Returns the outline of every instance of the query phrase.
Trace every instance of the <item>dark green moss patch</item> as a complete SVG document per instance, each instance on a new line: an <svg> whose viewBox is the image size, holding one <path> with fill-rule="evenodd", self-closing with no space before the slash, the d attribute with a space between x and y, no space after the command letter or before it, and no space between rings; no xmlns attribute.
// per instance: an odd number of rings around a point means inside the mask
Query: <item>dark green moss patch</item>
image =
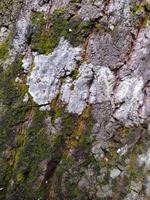
<svg viewBox="0 0 150 200"><path fill-rule="evenodd" d="M142 8L142 5L140 3L136 3L132 9L133 14L137 14L137 13L141 12Z"/></svg>
<svg viewBox="0 0 150 200"><path fill-rule="evenodd" d="M4 188L4 189L1 193L1 194L3 198L1 199L5 199L5 193L7 189L7 185L9 182L12 173L15 154L15 148L17 148L15 141L16 134L20 131L19 127L25 122L28 109L27 105L22 103L23 97L25 93L18 89L16 85L15 84L15 78L21 74L22 73L21 64L21 59L18 59L16 62L11 65L8 69L4 71L2 70L0 74L0 99L2 102L2 108L0 114L0 155L2 159L0 163L0 168L3 169L0 173L0 187ZM7 151L10 155L8 161L6 157L3 157L3 152L4 152Z"/></svg>
<svg viewBox="0 0 150 200"><path fill-rule="evenodd" d="M9 47L12 40L12 38L11 33L6 40L1 43L0 44L0 60L5 60L7 58L9 51Z"/></svg>
<svg viewBox="0 0 150 200"><path fill-rule="evenodd" d="M68 16L65 9L60 9L55 11L54 11L53 15L50 17L50 21L46 21L41 13L33 13L32 19L32 23L35 29L35 33L32 35L31 42L32 49L35 51L46 54L52 52L53 50L58 44L62 36L66 39L70 41L70 42L73 46L77 46L80 45L90 32L91 28L93 24L92 22L85 22L77 16L73 16L73 17ZM51 27L46 27L49 25Z"/></svg>
<svg viewBox="0 0 150 200"><path fill-rule="evenodd" d="M55 144L60 144L62 147L62 141L64 141L64 149L62 153L61 159L56 169L55 175L56 177L56 189L55 193L56 195L56 199L62 198L65 199L75 199L79 197L80 196L82 196L82 199L86 198L87 196L81 192L77 186L81 176L85 174L85 170L89 164L96 166L96 162L94 158L90 152L91 150L91 145L95 138L91 135L91 130L93 126L94 122L94 121L91 115L90 110L88 107L83 114L79 117L76 115L70 114L66 112L63 112L62 117L62 122L63 126L61 131L61 135L59 135L59 142L57 137ZM74 149L74 151L73 155L68 155L68 151L72 149ZM82 165L80 162L80 170L78 164L79 159L82 159ZM62 189L62 182L65 189L66 190ZM63 174L65 174L65 179L63 178Z"/></svg>
<svg viewBox="0 0 150 200"><path fill-rule="evenodd" d="M136 16L136 18L138 18L141 23L141 26L146 27L147 27L148 23L148 22L150 19L150 4L145 1L140 1L142 2L138 2L134 4L131 10L134 16Z"/></svg>
<svg viewBox="0 0 150 200"><path fill-rule="evenodd" d="M76 80L79 74L79 71L76 67L76 69L72 71L71 76L73 80Z"/></svg>
<svg viewBox="0 0 150 200"><path fill-rule="evenodd" d="M4 108L3 112L1 113L0 122L0 133L1 131L0 137L6 138L5 137L6 135L8 140L7 140L3 143L3 140L0 140L3 144L2 145L1 147L5 145L4 144L6 145L6 141L8 142L9 141L11 142L9 138L9 133L10 134L12 135L10 138L13 137L13 128L14 130L19 123L23 123L26 114L28 110L28 107L22 103L23 98L25 94L24 92L20 91L14 83L15 83L15 79L21 72L22 74L21 64L21 60L18 60L18 63L17 61L13 64L5 71L1 72L0 77L0 99L2 100L2 104Z"/></svg>
<svg viewBox="0 0 150 200"><path fill-rule="evenodd" d="M14 187L11 189L10 194L11 198L18 199L18 195L20 199L28 199L32 198L33 199L37 198L40 193L35 190L34 189L34 185L41 172L39 167L40 163L48 157L50 153L45 128L46 127L45 123L45 119L47 115L47 113L38 111L38 108L34 108L32 112L33 112L32 121L31 125L26 131L26 138L24 143L20 150L18 157L18 161L17 162L14 170L13 177L15 181ZM31 191L30 193L31 189L32 187L32 193ZM40 185L36 188L40 187Z"/></svg>

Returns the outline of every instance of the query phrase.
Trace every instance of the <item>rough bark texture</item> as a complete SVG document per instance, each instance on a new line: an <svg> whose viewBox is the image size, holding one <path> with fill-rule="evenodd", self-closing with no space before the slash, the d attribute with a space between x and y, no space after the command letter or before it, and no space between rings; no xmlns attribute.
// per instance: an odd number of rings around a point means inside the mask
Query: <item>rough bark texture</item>
<svg viewBox="0 0 150 200"><path fill-rule="evenodd" d="M150 200L150 195L150 0L0 0L0 7L0 200L94 200Z"/></svg>

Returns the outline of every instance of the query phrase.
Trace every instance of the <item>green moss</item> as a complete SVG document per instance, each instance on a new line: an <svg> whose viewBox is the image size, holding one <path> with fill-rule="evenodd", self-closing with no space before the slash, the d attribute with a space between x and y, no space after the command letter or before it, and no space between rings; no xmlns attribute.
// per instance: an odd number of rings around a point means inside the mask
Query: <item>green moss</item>
<svg viewBox="0 0 150 200"><path fill-rule="evenodd" d="M4 42L0 44L0 59L6 59L6 58L8 55L8 47L7 42Z"/></svg>
<svg viewBox="0 0 150 200"><path fill-rule="evenodd" d="M9 164L7 160L1 155L0 156L0 187L4 189L0 192L0 199L5 199L5 196L7 189L6 187L8 182L9 182L12 170L11 172L11 166L9 166Z"/></svg>
<svg viewBox="0 0 150 200"><path fill-rule="evenodd" d="M16 178L18 183L19 182L20 182L24 180L24 176L22 172L21 172L19 173L18 174Z"/></svg>
<svg viewBox="0 0 150 200"><path fill-rule="evenodd" d="M45 119L49 113L45 112L40 112L38 108L34 107L32 111L32 122L30 128L26 129L26 134L24 135L25 139L23 142L19 143L22 146L17 148L17 150L19 153L17 156L17 162L15 163L15 167L13 170L13 177L15 181L14 188L8 192L12 193L11 194L12 198L17 199L18 197L22 199L28 199L37 197L38 199L38 195L41 195L39 191L36 191L39 189L40 185L34 191L34 185L41 172L40 163L47 158L50 152L49 146L48 145L46 132L45 127ZM13 192L17 190L17 193ZM31 189L32 187L32 193L31 191L30 193ZM20 142L20 137L19 140Z"/></svg>
<svg viewBox="0 0 150 200"><path fill-rule="evenodd" d="M52 16L52 28L54 33L57 34L58 42L60 38L60 37L64 36L65 38L65 39L69 40L72 45L74 46L78 46L83 40L87 36L88 36L92 22L86 22L82 21L82 19L77 16L70 17L72 18L67 17L67 13L65 9L61 10L56 10Z"/></svg>
<svg viewBox="0 0 150 200"><path fill-rule="evenodd" d="M53 101L52 99L51 106L51 117L52 123L54 123L56 119L62 116L65 110L65 108L63 104L61 103L63 102L58 102L59 94Z"/></svg>
<svg viewBox="0 0 150 200"><path fill-rule="evenodd" d="M143 1L139 3L136 3L132 9L132 13L135 15L138 15L139 19L142 21L142 25L145 27L147 27L147 23L150 19L150 4L145 1Z"/></svg>
<svg viewBox="0 0 150 200"><path fill-rule="evenodd" d="M65 154L62 156L61 163L58 167L57 166L56 173L58 179L57 186L57 193L62 195L64 199L68 199L71 198L73 199L78 196L79 192L79 190L77 186L77 184L79 177L79 171L77 171L75 170L69 173L68 172L69 168L71 170L72 167L75 163L75 159L72 157ZM60 184L62 176L65 171L66 171L66 177L63 182L64 184L65 190L68 192L66 193L61 193L61 186ZM59 196L60 195L57 195L57 199Z"/></svg>
<svg viewBox="0 0 150 200"><path fill-rule="evenodd" d="M20 91L16 86L14 83L15 82L15 78L20 74L22 70L21 67L21 60L17 61L13 64L5 71L1 72L0 77L0 99L2 100L5 110L5 112L0 119L0 130L1 134L0 136L3 142L6 138L6 140L2 146L1 146L3 149L4 144L9 141L9 137L11 133L12 134L11 132L13 132L13 129L16 129L16 126L23 122L27 113L28 109L27 105L24 105L22 102L24 96L24 92Z"/></svg>
<svg viewBox="0 0 150 200"><path fill-rule="evenodd" d="M44 14L40 12L33 12L32 15L31 19L32 17L32 23L36 25L37 26L41 26L46 23L44 18Z"/></svg>
<svg viewBox="0 0 150 200"><path fill-rule="evenodd" d="M20 58L19 60L14 63L10 66L9 66L7 70L2 72L0 76L1 76L0 85L0 96L3 100L4 104L7 104L8 107L11 107L13 104L13 107L16 106L22 102L18 101L21 100L22 97L23 99L24 93L22 94L15 84L15 80L17 76L19 76L22 72L22 62Z"/></svg>
<svg viewBox="0 0 150 200"><path fill-rule="evenodd" d="M1 71L0 76L0 100L1 98L3 104L2 113L0 113L0 154L3 154L3 150L5 152L8 146L10 150L9 154L13 156L10 159L8 163L7 158L3 157L3 162L0 163L0 168L3 168L4 170L1 175L0 171L0 175L2 182L1 186L0 187L4 187L6 190L10 180L11 175L12 177L13 166L15 162L14 160L15 158L15 154L17 146L15 139L17 134L20 130L19 127L24 123L26 119L25 119L28 112L28 106L22 103L23 98L24 96L24 92L18 89L18 88L15 83L15 78L21 74L22 72L21 63L21 59L18 59L17 61L10 66L4 71ZM5 190L0 194L4 195L2 199L5 199Z"/></svg>
<svg viewBox="0 0 150 200"><path fill-rule="evenodd" d="M73 91L75 86L74 85L73 83L70 88L70 90L72 90Z"/></svg>
<svg viewBox="0 0 150 200"><path fill-rule="evenodd" d="M76 117L78 117L67 112L66 111L63 115L63 125L62 132L65 137L71 136L73 133L75 129L76 131L76 123L77 123L76 119L77 121Z"/></svg>
<svg viewBox="0 0 150 200"><path fill-rule="evenodd" d="M32 18L32 22L35 27L36 30L34 35L32 36L31 43L32 49L36 51L40 51L38 52L41 53L47 54L53 51L54 48L58 45L60 38L61 32L63 32L67 22L67 20L61 18L63 17L58 17L61 15L59 10L56 17L56 15L55 13L51 20L52 22L52 26L53 27L49 28L46 27L48 23L44 18L44 16L40 13L34 13Z"/></svg>
<svg viewBox="0 0 150 200"><path fill-rule="evenodd" d="M76 80L79 74L79 70L77 68L73 70L71 74L71 76L73 80Z"/></svg>
<svg viewBox="0 0 150 200"><path fill-rule="evenodd" d="M81 3L81 0L72 0L69 2L74 4L77 3Z"/></svg>
<svg viewBox="0 0 150 200"><path fill-rule="evenodd" d="M76 16L69 18L67 14L65 9L59 9L55 11L54 11L53 15L50 18L50 22L45 20L43 15L40 13L33 13L32 19L32 23L34 26L36 30L34 34L32 35L31 42L32 49L41 53L47 54L53 51L53 50L58 44L62 36L66 39L70 41L70 42L73 46L77 46L81 44L83 41L88 35L90 31L91 27L93 23L91 22L85 22L81 20L78 16ZM51 27L49 29L48 27L49 23L51 23Z"/></svg>
<svg viewBox="0 0 150 200"><path fill-rule="evenodd" d="M86 39L90 32L94 24L92 21L84 22L86 21L84 21L80 18L77 16L75 16L71 18L68 23L66 27L67 29L67 34L63 36L67 39L68 39L73 46L77 46L81 44L82 44L82 41L83 43L84 39ZM71 32L68 32L68 30L71 30Z"/></svg>
<svg viewBox="0 0 150 200"><path fill-rule="evenodd" d="M136 3L138 4L135 4L132 10L133 14L137 14L137 13L141 12L142 8L142 5L140 3Z"/></svg>
<svg viewBox="0 0 150 200"><path fill-rule="evenodd" d="M91 113L89 108L87 108L80 117L71 114L66 112L63 112L62 117L62 121L63 127L61 133L61 138L59 134L59 136L61 143L64 139L65 145L65 146L61 160L56 170L57 188L56 192L58 200L60 196L64 198L65 199L74 199L81 195L81 192L78 187L77 184L80 178L80 176L84 174L87 167L90 164L98 168L97 164L96 166L96 161L90 152L91 152L91 145L95 139L91 134L91 130L93 126L94 122L93 118L91 117ZM80 170L78 167L76 168L78 160L77 156L73 157L75 156L68 155L68 151L71 149L80 149L80 150L85 156L85 161L84 158L82 164L80 164ZM62 179L64 173L68 174L64 181L65 193L62 192L62 187L61 183ZM58 145L58 137L57 140L57 142L55 137L55 140ZM78 141L76 138L78 135ZM83 194L83 200L84 198L85 194L84 196Z"/></svg>
<svg viewBox="0 0 150 200"><path fill-rule="evenodd" d="M77 186L77 179L78 181L77 176L73 175L75 176L71 176L66 180L65 185L66 190L67 188L67 192L68 194L67 195L71 197L72 198L73 198L77 197L80 192L80 191Z"/></svg>
<svg viewBox="0 0 150 200"><path fill-rule="evenodd" d="M71 169L71 165L72 167L75 163L75 161L72 157L64 155L63 156L61 160L61 164L57 167L56 171L57 181L56 195L58 196L55 198L59 199L63 198L64 199L73 199L78 196L79 192L79 188L78 190L77 183L79 178L78 174L79 175L75 170L70 174L68 173L68 169ZM61 181L64 171L66 171L66 175L67 175L63 181L63 184L65 188L66 193L62 192L61 184L60 184L62 180Z"/></svg>
<svg viewBox="0 0 150 200"><path fill-rule="evenodd" d="M100 30L102 29L102 26L98 21L95 25L96 28Z"/></svg>
<svg viewBox="0 0 150 200"><path fill-rule="evenodd" d="M11 33L6 40L0 43L0 58L1 60L5 60L7 57L9 52L9 48L12 38Z"/></svg>

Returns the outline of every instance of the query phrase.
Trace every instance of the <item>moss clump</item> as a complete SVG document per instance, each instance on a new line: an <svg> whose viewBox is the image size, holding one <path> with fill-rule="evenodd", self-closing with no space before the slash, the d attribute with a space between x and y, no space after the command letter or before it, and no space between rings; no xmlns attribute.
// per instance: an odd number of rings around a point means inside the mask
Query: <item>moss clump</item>
<svg viewBox="0 0 150 200"><path fill-rule="evenodd" d="M76 67L76 69L72 71L71 76L73 80L76 80L79 74L79 71Z"/></svg>
<svg viewBox="0 0 150 200"><path fill-rule="evenodd" d="M55 11L54 12L52 16L51 15L50 22L44 19L44 16L40 13L33 13L32 19L32 23L35 28L35 32L32 36L31 39L31 43L32 49L41 53L46 54L47 54L53 51L53 50L58 44L62 36L66 39L70 41L70 42L73 46L77 46L81 44L83 40L87 37L89 33L93 23L91 22L85 22L77 16L69 17L68 16L65 9L59 9ZM50 28L48 28L49 23L51 24Z"/></svg>
<svg viewBox="0 0 150 200"><path fill-rule="evenodd" d="M89 106L83 113L79 118L78 116L65 112L62 113L62 122L63 126L61 132L61 133L57 139L55 137L55 144L61 144L62 146L62 141L64 141L64 146L62 154L61 160L56 170L56 185L57 183L55 190L56 197L54 198L58 199L61 197L64 199L74 199L78 198L81 194L81 192L77 186L81 176L85 174L85 169L87 169L87 166L92 163L95 167L97 165L96 164L95 160L91 154L90 152L91 148L91 145L95 138L91 135L91 130L93 126L94 122L93 118L91 116L91 110ZM81 159L77 156L81 154L82 154L82 165L80 162L80 169L79 171L78 164L78 159ZM69 155L70 150L74 150L78 153L73 155ZM83 198L87 195L83 194L82 198L85 199ZM63 178L64 173L65 175L65 179ZM65 189L62 189L62 182L63 184L63 188ZM58 138L60 139L58 142Z"/></svg>
<svg viewBox="0 0 150 200"><path fill-rule="evenodd" d="M13 165L15 157L15 148L17 148L15 141L16 134L20 131L19 127L25 122L27 113L29 109L27 105L23 104L22 101L24 94L24 92L20 91L14 83L15 82L15 78L22 73L21 63L21 59L18 59L17 61L10 66L7 70L3 71L1 71L0 76L0 98L2 102L2 111L0 114L0 155L2 159L0 163L0 168L4 170L0 171L0 187L5 188L1 193L1 199L5 199L5 193L12 174L13 169ZM6 157L3 157L3 152L6 151L9 146L9 153L10 155L14 154L9 159L9 163Z"/></svg>
<svg viewBox="0 0 150 200"><path fill-rule="evenodd" d="M136 3L132 9L133 14L137 14L137 13L141 12L142 8L142 5L139 3L137 3L137 5Z"/></svg>
<svg viewBox="0 0 150 200"><path fill-rule="evenodd" d="M75 86L74 85L73 83L70 87L70 91L71 89L73 91Z"/></svg>
<svg viewBox="0 0 150 200"><path fill-rule="evenodd" d="M9 51L9 46L11 42L11 38L12 40L11 33L6 40L0 43L0 60L5 60L7 58Z"/></svg>
<svg viewBox="0 0 150 200"><path fill-rule="evenodd" d="M19 174L18 172L17 178L16 176L17 182L22 182L24 180L24 176L22 172L20 172Z"/></svg>
<svg viewBox="0 0 150 200"><path fill-rule="evenodd" d="M0 43L0 59L4 59L5 60L8 55L8 49L7 40L6 42Z"/></svg>
<svg viewBox="0 0 150 200"><path fill-rule="evenodd" d="M52 99L51 106L51 119L53 124L57 118L62 117L63 114L65 110L64 104L63 106L62 101L59 105L58 101L59 95L57 96L56 97L53 101Z"/></svg>
<svg viewBox="0 0 150 200"><path fill-rule="evenodd" d="M136 3L132 9L132 13L135 15L137 15L141 22L143 26L143 27L147 27L148 22L150 19L150 4L145 1L141 1L140 3Z"/></svg>
<svg viewBox="0 0 150 200"><path fill-rule="evenodd" d="M67 39L68 39L73 46L77 46L83 42L84 40L85 39L86 39L90 32L94 24L92 21L90 21L86 22L81 19L77 16L75 16L71 18L68 23L66 28L68 29L66 30L71 30L71 32L67 32L67 34L63 36Z"/></svg>
<svg viewBox="0 0 150 200"><path fill-rule="evenodd" d="M13 131L13 129L15 129L17 125L21 124L24 120L27 112L28 111L28 107L22 103L22 99L23 99L25 93L19 90L15 84L14 85L15 79L22 71L21 66L21 59L12 64L6 71L1 72L0 77L0 98L2 101L4 109L5 108L0 118L0 130L1 134L0 136L2 140L1 141L5 141L4 143L2 143L1 147L5 146L7 141L8 142L11 142L9 136L14 134ZM7 140L6 141L3 139L5 138Z"/></svg>
<svg viewBox="0 0 150 200"><path fill-rule="evenodd" d="M13 177L15 181L13 188L11 188L9 192L10 196L14 199L18 199L18 197L22 199L36 199L41 195L39 191L40 185L40 183L35 190L34 186L41 172L40 163L47 158L50 152L49 145L48 147L47 137L45 129L46 125L45 124L45 118L47 117L47 113L44 112L40 112L35 106L32 111L32 122L30 128L26 129L25 140L23 143L20 143L21 147L18 147L19 154L18 155L17 161L15 165L15 167L13 171ZM32 192L30 192L31 190L32 188Z"/></svg>
<svg viewBox="0 0 150 200"><path fill-rule="evenodd" d="M145 11L149 13L146 14L149 14L150 8L150 4L145 1L143 1L139 3L136 3L132 9L133 14L138 14L145 10Z"/></svg>
<svg viewBox="0 0 150 200"><path fill-rule="evenodd" d="M48 22L44 19L44 15L43 15L40 13L33 13L32 20L32 24L33 24L35 28L35 32L32 36L31 41L32 50L37 51L40 53L47 54L53 51L53 50L58 44L60 39L60 35L66 25L67 21L68 20L63 20L59 18L53 17L53 19L51 19L52 23L52 27L48 28L47 27Z"/></svg>
<svg viewBox="0 0 150 200"><path fill-rule="evenodd" d="M10 66L9 67L6 71L2 71L2 73L0 75L0 96L3 101L3 103L9 107L13 106L19 106L20 103L21 105L21 98L23 98L24 93L22 94L15 84L15 80L17 76L19 76L22 72L22 62L20 58L19 60L14 63Z"/></svg>

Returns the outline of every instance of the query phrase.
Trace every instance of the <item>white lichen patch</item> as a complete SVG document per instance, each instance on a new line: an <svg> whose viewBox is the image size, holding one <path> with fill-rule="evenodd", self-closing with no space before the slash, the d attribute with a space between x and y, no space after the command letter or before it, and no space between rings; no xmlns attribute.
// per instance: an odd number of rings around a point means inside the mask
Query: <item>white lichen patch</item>
<svg viewBox="0 0 150 200"><path fill-rule="evenodd" d="M9 36L10 32L8 29L8 28L2 26L1 28L0 26L0 42L4 42L7 38Z"/></svg>
<svg viewBox="0 0 150 200"><path fill-rule="evenodd" d="M124 79L123 80L117 90L117 93L115 98L115 102L116 100L123 103L123 104L116 113L115 115L118 119L127 124L133 124L131 125L137 124L144 121L145 119L149 117L150 113L150 108L149 104L150 100L149 89L150 65L149 58L150 34L150 23L148 20L146 27L141 29L139 33L134 47L132 52L130 56L129 62L121 68L120 73L120 79Z"/></svg>
<svg viewBox="0 0 150 200"><path fill-rule="evenodd" d="M94 66L90 65L84 64L80 66L78 79L73 82L72 84L74 85L74 89L72 90L70 86L72 86L66 82L64 84L61 91L62 95L62 100L64 101L68 104L67 109L68 107L69 112L81 114L85 107L86 107L89 95L89 89L90 85L89 84L93 76L92 67Z"/></svg>
<svg viewBox="0 0 150 200"><path fill-rule="evenodd" d="M75 69L77 60L81 60L80 54L82 49L79 47L74 48L70 46L69 42L61 38L60 42L57 48L51 54L47 55L39 55L35 56L34 60L34 64L35 66L27 80L27 84L29 87L29 92L35 102L40 105L50 103L56 96L59 92L59 89L61 85L61 77L67 76L71 74L71 72Z"/></svg>
<svg viewBox="0 0 150 200"><path fill-rule="evenodd" d="M92 104L110 100L114 81L114 76L109 68L100 66L94 66L91 64L83 64L78 68L79 73L78 73L75 81L71 74L76 68L76 62L82 59L80 56L82 49L79 47L74 48L70 46L69 42L62 38L58 46L54 51L54 52L48 55L36 55L34 58L34 67L30 75L27 80L27 84L29 87L29 92L35 102L40 105L44 105L50 103L56 96L60 91L61 95L61 100L67 104L68 111L74 113L81 114L87 105L88 103ZM23 68L26 63L28 64L28 59L26 58L23 63ZM61 79L61 78L63 78L63 85Z"/></svg>
<svg viewBox="0 0 150 200"><path fill-rule="evenodd" d="M110 100L113 85L114 77L112 73L109 69L109 68L98 66L94 66L91 64L82 64L79 70L79 74L78 79L72 82L70 81L66 81L63 86L61 90L62 96L62 100L66 102L68 105L67 107L69 112L71 112L81 114L85 108L88 103L92 104L97 103L101 103L101 102ZM73 87L75 88L71 89L71 85L75 86Z"/></svg>
<svg viewBox="0 0 150 200"><path fill-rule="evenodd" d="M139 120L138 114L140 106L144 103L143 102L144 95L142 91L144 84L142 78L138 77L132 77L130 78L128 77L122 81L117 88L115 92L114 99L115 106L119 108L117 109L116 110L114 116L119 120L126 124L131 125L134 123L138 123L140 119Z"/></svg>
<svg viewBox="0 0 150 200"><path fill-rule="evenodd" d="M115 168L113 169L112 169L110 173L110 177L113 179L117 178L121 173L121 171L119 169Z"/></svg>

